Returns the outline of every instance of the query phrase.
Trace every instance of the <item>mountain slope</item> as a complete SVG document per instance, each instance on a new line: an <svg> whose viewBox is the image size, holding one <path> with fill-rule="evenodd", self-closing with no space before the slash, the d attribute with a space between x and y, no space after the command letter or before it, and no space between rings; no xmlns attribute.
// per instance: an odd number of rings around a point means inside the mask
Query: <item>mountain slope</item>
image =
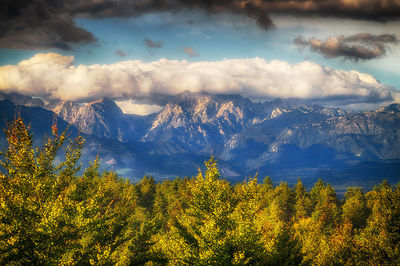
<svg viewBox="0 0 400 266"><path fill-rule="evenodd" d="M193 175L197 174L197 169L202 166L204 161L210 158L207 156L190 153L182 147L173 143L133 141L121 142L115 139L108 138L82 133L73 125L69 125L62 119L53 112L39 107L33 107L17 105L7 100L0 101L0 128L5 129L8 123L20 115L24 121L29 126L34 135L34 140L35 146L39 146L43 143L44 137L50 135L52 123L57 123L58 128L62 131L68 128L68 137L73 138L80 134L85 138L85 145L82 151L81 161L86 166L98 156L101 160L102 169L114 170L118 173L133 180L141 179L143 175L149 174L159 178ZM223 173L238 175L244 175L244 172L228 163L221 161L221 169ZM7 144L4 132L0 131L0 150L3 151L7 148Z"/></svg>
<svg viewBox="0 0 400 266"><path fill-rule="evenodd" d="M116 105L114 101L108 98L102 98L100 100L83 105L70 101L63 102L51 108L56 113L63 119L79 128L82 132L102 138L103 137L112 139L116 139L120 141L129 141L141 139L152 120L152 116L140 116L123 114L120 108Z"/></svg>
<svg viewBox="0 0 400 266"><path fill-rule="evenodd" d="M84 105L73 102L63 102L51 107L59 116L73 125L72 129L78 132L78 128L84 133L87 143L84 149L84 160L89 161L100 155L106 167L114 169L126 176L139 176L143 174L152 174L157 177L192 175L205 159L214 154L221 162L222 171L227 177L234 178L257 173L287 180L294 180L300 176L311 180L321 174L340 180L340 175L353 176L355 180L360 180L360 174L366 163L374 166L371 171L377 179L390 178L400 161L400 104L395 104L367 112L353 112L311 104L295 100L283 100L279 99L267 102L256 103L237 95L217 95L185 92L174 97L159 113L146 116L124 114L112 99L104 98ZM38 129L40 137L50 127L55 114L38 107L15 107L10 101L1 101L0 116L5 117L4 121L12 119L19 109L32 125L34 133ZM63 125L67 125L62 119L58 118ZM5 95L10 99L16 99Z"/></svg>
<svg viewBox="0 0 400 266"><path fill-rule="evenodd" d="M258 106L250 101L239 96L223 95L212 95L204 93L192 94L194 93L185 92L172 99L166 106L155 118L153 124L143 139L147 141L160 141L177 143L194 152L207 153L221 153L225 142L234 134L241 131L252 123L252 120L257 117Z"/></svg>

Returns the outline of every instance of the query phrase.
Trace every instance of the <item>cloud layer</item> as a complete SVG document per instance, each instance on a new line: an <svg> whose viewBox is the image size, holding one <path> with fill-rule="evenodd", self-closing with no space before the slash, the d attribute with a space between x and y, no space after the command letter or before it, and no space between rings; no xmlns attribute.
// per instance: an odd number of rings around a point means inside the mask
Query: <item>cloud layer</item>
<svg viewBox="0 0 400 266"><path fill-rule="evenodd" d="M174 12L184 9L201 9L211 13L229 12L250 17L254 19L261 28L268 29L274 26L269 14L287 14L304 16L311 15L342 17L373 20L379 21L396 20L400 19L400 2L396 0L311 0L307 1L301 0L282 0L278 1L264 0L219 0L215 1L195 0L148 0L144 1L130 0L42 0L3 0L0 10L0 48L25 49L57 48L67 50L73 49L71 44L94 42L95 38L91 33L75 24L72 18L81 17L95 18L108 17L117 17L138 16L146 13L166 11Z"/></svg>
<svg viewBox="0 0 400 266"><path fill-rule="evenodd" d="M368 60L384 56L388 49L387 44L397 44L399 41L395 35L391 34L374 35L366 33L361 33L347 37L341 36L332 36L323 41L314 37L310 38L307 41L303 36L299 36L293 41L301 50L308 46L309 46L311 50L322 54L327 58L343 57L347 59L358 61L359 60Z"/></svg>
<svg viewBox="0 0 400 266"><path fill-rule="evenodd" d="M82 65L74 66L72 56L64 56L53 53L38 54L27 60L22 61L17 65L9 65L0 67L0 90L7 92L15 91L23 94L41 97L45 99L77 100L86 101L97 99L105 96L120 99L151 99L163 95L175 95L186 90L193 92L205 91L210 93L233 94L240 94L251 99L286 98L297 98L329 102L333 102L338 106L370 103L379 104L391 102L400 98L399 93L392 88L379 83L375 78L367 74L354 71L349 72L322 66L308 61L294 65L281 61L268 61L258 58L225 60L214 62L194 62L161 59L150 63L139 61L127 61L106 65Z"/></svg>

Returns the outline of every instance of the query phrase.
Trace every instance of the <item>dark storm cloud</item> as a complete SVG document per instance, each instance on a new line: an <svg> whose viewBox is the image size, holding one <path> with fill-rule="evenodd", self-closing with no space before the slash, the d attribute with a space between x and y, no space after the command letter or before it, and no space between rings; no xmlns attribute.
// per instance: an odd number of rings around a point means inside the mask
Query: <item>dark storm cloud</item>
<svg viewBox="0 0 400 266"><path fill-rule="evenodd" d="M397 43L398 41L397 37L395 35L391 34L387 34L375 35L367 33L361 33L359 34L353 35L345 38L344 41L347 42L355 42L372 43Z"/></svg>
<svg viewBox="0 0 400 266"><path fill-rule="evenodd" d="M162 48L162 42L160 41L155 42L147 38L145 38L144 41L145 45L150 48Z"/></svg>
<svg viewBox="0 0 400 266"><path fill-rule="evenodd" d="M311 50L322 54L327 58L343 57L347 59L358 61L359 60L368 60L385 56L388 48L387 44L397 44L398 40L396 36L390 34L374 35L366 33L361 33L347 37L341 36L332 36L323 41L314 37L306 39L302 36L299 36L293 41L301 50L308 46L309 46Z"/></svg>
<svg viewBox="0 0 400 266"><path fill-rule="evenodd" d="M383 21L399 19L400 15L400 2L396 0L315 0L224 0L123 0L117 1L111 0L8 0L3 0L0 9L0 48L28 49L47 48L57 48L65 50L70 50L73 44L87 43L95 41L94 35L74 23L73 18L80 17L94 18L138 16L146 13L166 11L174 12L183 9L201 9L211 13L230 12L240 15L248 16L255 20L261 28L268 29L274 26L268 14L288 14L304 16L311 15L342 17Z"/></svg>
<svg viewBox="0 0 400 266"><path fill-rule="evenodd" d="M87 43L95 41L94 36L86 30L77 26L73 20L73 18L67 10L64 12L60 4L56 2L41 0L32 1L24 0L17 1L13 0L6 0L1 2L0 13L0 48L25 49L57 48L63 50L71 50L71 44L76 43Z"/></svg>
<svg viewBox="0 0 400 266"><path fill-rule="evenodd" d="M59 1L67 3L61 5L73 16L100 17L126 16L139 15L149 12L168 11L177 11L184 8L195 9L203 9L210 13L231 12L249 16L256 20L261 27L267 29L272 26L272 21L267 14L318 15L384 21L400 18L400 3L396 0L299 0L122 0L118 1L112 0L71 0L69 1Z"/></svg>

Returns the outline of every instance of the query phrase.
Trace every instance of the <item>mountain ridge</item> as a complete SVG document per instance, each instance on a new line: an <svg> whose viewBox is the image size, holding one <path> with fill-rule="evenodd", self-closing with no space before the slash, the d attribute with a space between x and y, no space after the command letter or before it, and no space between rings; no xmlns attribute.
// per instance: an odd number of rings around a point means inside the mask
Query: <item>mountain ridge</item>
<svg viewBox="0 0 400 266"><path fill-rule="evenodd" d="M201 165L199 161L213 155L221 160L224 172L229 176L238 176L260 170L261 174L280 176L289 179L299 175L310 177L323 173L339 172L350 167L352 174L357 165L367 161L376 162L400 159L400 104L393 104L371 111L357 112L321 106L300 101L278 99L266 102L254 102L239 95L221 95L185 92L172 98L160 112L146 116L124 114L111 98L104 98L85 104L65 101L48 107L57 113L63 119L90 136L90 147L105 147L103 154L108 165L127 173L151 173L160 177L167 173L181 175L190 174L171 168L179 167L176 159L191 167Z"/></svg>

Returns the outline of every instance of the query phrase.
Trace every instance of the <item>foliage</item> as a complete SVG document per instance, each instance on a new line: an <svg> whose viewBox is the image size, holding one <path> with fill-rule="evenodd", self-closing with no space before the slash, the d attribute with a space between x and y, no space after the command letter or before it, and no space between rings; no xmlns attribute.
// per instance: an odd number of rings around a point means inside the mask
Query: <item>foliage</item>
<svg viewBox="0 0 400 266"><path fill-rule="evenodd" d="M52 129L52 135L46 140L41 148L33 148L32 134L20 118L10 124L6 132L9 147L7 152L3 154L2 169L0 176L0 264L71 264L77 262L87 264L107 264L115 262L132 261L146 262L150 257L149 253L151 232L154 228L146 210L137 205L138 198L134 186L111 172L99 173L97 160L79 176L80 165L78 164L84 139L80 136L65 146L66 133L59 134L56 125ZM55 165L56 157L64 146L64 160Z"/></svg>
<svg viewBox="0 0 400 266"><path fill-rule="evenodd" d="M30 130L20 118L9 124L6 133L9 149L2 154L0 178L0 264L24 265L51 264L62 264L177 265L281 265L316 264L365 265L369 264L400 265L400 185L392 186L385 181L366 194L360 188L349 188L342 200L338 198L333 188L319 180L309 192L300 181L292 188L284 182L274 187L269 177L259 184L257 176L244 182L233 185L222 178L214 158L205 163L206 171L200 171L196 177L171 180L156 183L152 177L145 176L139 183L134 184L120 177L114 172L99 171L99 160L92 162L87 169L81 170L79 160L84 140L80 136L68 142L66 132L59 133L56 126L40 148L34 148Z"/></svg>

